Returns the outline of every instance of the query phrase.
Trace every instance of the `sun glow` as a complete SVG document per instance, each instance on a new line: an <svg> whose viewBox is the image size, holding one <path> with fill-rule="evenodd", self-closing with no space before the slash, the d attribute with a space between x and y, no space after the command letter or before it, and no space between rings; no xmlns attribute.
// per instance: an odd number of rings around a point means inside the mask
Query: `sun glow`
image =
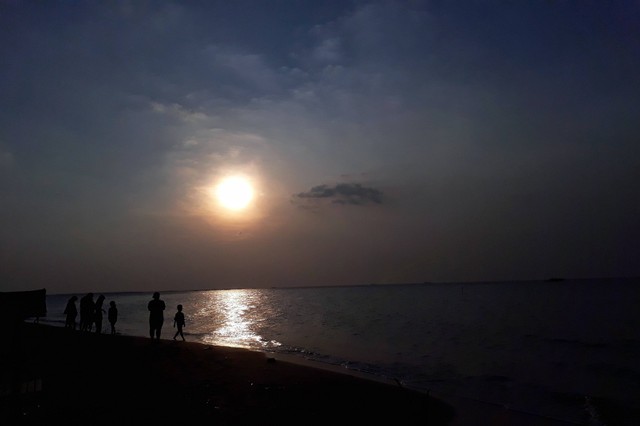
<svg viewBox="0 0 640 426"><path fill-rule="evenodd" d="M248 207L254 197L254 189L249 179L241 176L231 176L223 179L218 183L214 190L215 197L220 204L227 209L237 211L242 210Z"/></svg>

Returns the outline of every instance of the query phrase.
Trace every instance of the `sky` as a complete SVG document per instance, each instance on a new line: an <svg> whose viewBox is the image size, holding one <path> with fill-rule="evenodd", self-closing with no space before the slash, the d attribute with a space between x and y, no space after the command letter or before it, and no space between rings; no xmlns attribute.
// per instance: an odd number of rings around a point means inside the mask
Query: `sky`
<svg viewBox="0 0 640 426"><path fill-rule="evenodd" d="M639 276L640 270L640 3L636 1L333 1L0 1L0 292L46 288L49 293L130 291L547 279ZM253 188L253 198L245 209L227 210L214 196L217 183L229 176L242 176Z"/></svg>

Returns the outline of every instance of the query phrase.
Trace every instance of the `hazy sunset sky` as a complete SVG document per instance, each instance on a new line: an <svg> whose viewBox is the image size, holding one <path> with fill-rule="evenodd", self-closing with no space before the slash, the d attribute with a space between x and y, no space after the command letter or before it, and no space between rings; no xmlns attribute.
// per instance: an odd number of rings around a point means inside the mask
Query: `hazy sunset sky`
<svg viewBox="0 0 640 426"><path fill-rule="evenodd" d="M514 280L640 275L640 3L636 1L199 1L0 1L0 292L47 287L48 292L131 291L449 281ZM213 189L224 176L243 176L254 187L254 197L246 210L226 210L217 203Z"/></svg>

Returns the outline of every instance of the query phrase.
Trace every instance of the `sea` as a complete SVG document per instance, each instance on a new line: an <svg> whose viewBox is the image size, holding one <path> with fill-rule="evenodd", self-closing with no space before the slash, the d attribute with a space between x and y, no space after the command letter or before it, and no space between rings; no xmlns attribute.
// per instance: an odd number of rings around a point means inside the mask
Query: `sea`
<svg viewBox="0 0 640 426"><path fill-rule="evenodd" d="M185 339L211 345L239 347L356 373L446 398L464 398L503 406L509 409L564 421L568 424L605 425L605 413L614 411L629 424L640 424L640 278L601 279L460 283L435 283L188 291L160 292L167 306L162 338L172 340L174 334L173 317L180 303L186 316ZM117 334L149 337L147 304L153 294L145 293L105 293L105 310L113 300L118 308ZM49 294L47 298L48 315L40 322L62 327L68 294ZM106 314L102 332L110 333Z"/></svg>

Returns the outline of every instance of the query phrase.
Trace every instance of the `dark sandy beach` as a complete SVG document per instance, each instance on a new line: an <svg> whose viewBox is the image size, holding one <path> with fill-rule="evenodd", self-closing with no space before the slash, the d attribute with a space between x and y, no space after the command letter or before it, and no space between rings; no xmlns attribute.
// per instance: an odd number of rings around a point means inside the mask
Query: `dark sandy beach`
<svg viewBox="0 0 640 426"><path fill-rule="evenodd" d="M141 337L100 335L23 322L18 340L6 339L2 349L0 401L0 425L172 425L204 424L219 425L322 425L338 424L465 425L565 425L569 423L508 410L499 406L467 400L439 398L407 389L395 384L376 381L348 374L275 359L263 353L235 348L212 346L192 342L156 341ZM18 384L17 392L10 389L9 383Z"/></svg>
<svg viewBox="0 0 640 426"><path fill-rule="evenodd" d="M14 379L24 388L18 396L7 395L6 385L2 398L2 424L120 425L125 424L151 425L188 424L235 425L294 425L350 423L357 424L376 424L389 421L395 424L446 425L453 416L453 409L439 400L400 387L269 358L265 354L241 349L209 346L190 342L158 341L137 337L87 334L60 328L24 323L20 341L3 348L2 372L4 384Z"/></svg>

